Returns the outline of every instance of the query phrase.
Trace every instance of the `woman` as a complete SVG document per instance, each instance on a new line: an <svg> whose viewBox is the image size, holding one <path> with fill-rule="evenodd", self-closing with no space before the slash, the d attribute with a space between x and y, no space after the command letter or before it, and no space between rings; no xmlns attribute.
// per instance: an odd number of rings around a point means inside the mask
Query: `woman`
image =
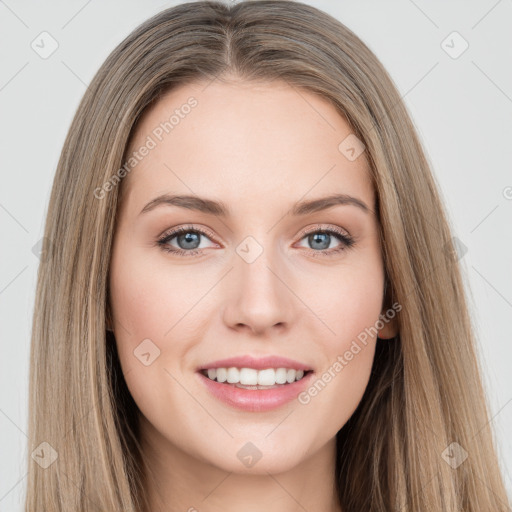
<svg viewBox="0 0 512 512"><path fill-rule="evenodd" d="M30 438L34 452L30 466L26 510L168 511L173 510L258 510L401 511L508 510L508 500L499 470L456 253L446 216L427 162L409 116L392 81L373 53L344 25L319 10L298 2L271 0L226 5L212 2L187 3L165 10L142 24L111 53L89 86L70 129L57 170L46 223L46 258L39 271L31 357Z"/></svg>

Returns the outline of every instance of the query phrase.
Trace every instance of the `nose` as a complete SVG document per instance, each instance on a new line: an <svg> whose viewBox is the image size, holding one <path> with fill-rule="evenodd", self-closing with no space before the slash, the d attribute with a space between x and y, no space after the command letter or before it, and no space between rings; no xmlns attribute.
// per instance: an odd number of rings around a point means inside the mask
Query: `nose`
<svg viewBox="0 0 512 512"><path fill-rule="evenodd" d="M264 250L252 263L235 253L234 268L229 274L226 285L226 297L223 320L228 327L241 331L245 330L255 335L264 336L271 331L278 329L283 331L293 324L299 309L297 305L302 303L295 297L291 288L290 277L275 252Z"/></svg>

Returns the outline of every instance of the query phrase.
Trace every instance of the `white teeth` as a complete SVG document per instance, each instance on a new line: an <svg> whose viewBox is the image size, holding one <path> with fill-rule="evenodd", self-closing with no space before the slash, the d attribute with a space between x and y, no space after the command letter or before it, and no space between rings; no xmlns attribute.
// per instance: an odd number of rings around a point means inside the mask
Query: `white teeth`
<svg viewBox="0 0 512 512"><path fill-rule="evenodd" d="M257 385L258 383L258 371L254 369L250 368L243 368L240 370L239 379L238 383L239 382L245 385Z"/></svg>
<svg viewBox="0 0 512 512"><path fill-rule="evenodd" d="M258 385L262 385L269 386L274 385L276 384L275 371L274 369L266 369L258 371ZM244 382L240 382L241 384L245 384Z"/></svg>
<svg viewBox="0 0 512 512"><path fill-rule="evenodd" d="M238 384L250 386L273 386L277 384L293 383L294 381L302 379L304 375L304 371L284 368L258 370L251 368L242 368L231 367L227 368L207 369L207 376L212 380L216 380L221 383Z"/></svg>
<svg viewBox="0 0 512 512"><path fill-rule="evenodd" d="M230 383L236 383L240 382L240 372L237 368L233 367L227 369L227 382Z"/></svg>
<svg viewBox="0 0 512 512"><path fill-rule="evenodd" d="M226 381L227 379L227 369L225 368L217 368L216 374L216 378L218 382L222 383Z"/></svg>
<svg viewBox="0 0 512 512"><path fill-rule="evenodd" d="M275 383L278 384L283 384L287 382L287 369L283 368L280 368L276 370L275 375Z"/></svg>

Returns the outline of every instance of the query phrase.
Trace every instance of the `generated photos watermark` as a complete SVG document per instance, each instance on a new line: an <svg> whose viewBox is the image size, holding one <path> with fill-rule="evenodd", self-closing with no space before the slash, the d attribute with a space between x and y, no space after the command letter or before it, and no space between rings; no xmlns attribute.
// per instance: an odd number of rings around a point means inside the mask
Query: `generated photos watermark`
<svg viewBox="0 0 512 512"><path fill-rule="evenodd" d="M186 103L175 109L173 114L165 121L161 123L152 130L151 134L147 136L143 144L129 156L123 166L116 171L108 180L103 183L101 187L94 188L94 197L99 200L103 199L107 193L116 187L137 165L141 161L162 141L164 137L172 131L176 126L180 124L198 103L197 98L189 97Z"/></svg>
<svg viewBox="0 0 512 512"><path fill-rule="evenodd" d="M357 339L353 340L349 348L342 355L338 355L336 359L330 367L306 390L300 393L297 398L301 404L306 405L336 377L366 346L370 337L374 337L389 321L391 321L402 308L401 304L396 302L383 314L379 315L379 320L377 320L373 326L366 328L362 332L358 334Z"/></svg>

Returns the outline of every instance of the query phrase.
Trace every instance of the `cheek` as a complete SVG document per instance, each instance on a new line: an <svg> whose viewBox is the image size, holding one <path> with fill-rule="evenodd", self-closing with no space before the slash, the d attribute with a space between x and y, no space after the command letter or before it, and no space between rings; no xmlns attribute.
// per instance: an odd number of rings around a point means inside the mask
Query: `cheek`
<svg viewBox="0 0 512 512"><path fill-rule="evenodd" d="M174 383L172 376L176 373L171 361L181 361L187 344L170 342L177 339L186 339L183 329L187 322L178 323L186 312L182 290L183 285L177 272L164 278L165 270L145 252L139 248L126 247L112 254L110 281L110 296L117 351L127 386L138 407L146 417L161 417L164 422L169 420L168 411L183 409L184 404L173 401L176 397L168 394ZM165 402L168 407L167 411L160 406ZM181 329L179 337L175 334Z"/></svg>
<svg viewBox="0 0 512 512"><path fill-rule="evenodd" d="M172 373L181 372L186 364L186 353L198 338L198 319L203 303L197 304L200 297L207 292L210 285L202 282L193 283L193 272L187 272L184 267L172 266L156 253L157 249L150 250L120 242L112 256L110 278L110 296L116 343L119 357L127 383L136 401L138 396L157 389L164 389L172 378L164 369Z"/></svg>
<svg viewBox="0 0 512 512"><path fill-rule="evenodd" d="M376 326L382 306L382 281L378 278L373 279L361 279L347 287L347 291L339 293L331 309L332 330L336 334L326 339L330 340L328 353L332 353L333 348L339 350L348 350L352 341L358 339L362 341L376 338Z"/></svg>
<svg viewBox="0 0 512 512"><path fill-rule="evenodd" d="M169 273L169 267L162 267L160 262L145 250L127 247L122 256L114 252L111 263L110 294L114 323L119 323L115 332L123 336L129 333L134 342L147 338L162 340L180 318L186 313L187 295L193 295L193 286L188 285L179 269Z"/></svg>
<svg viewBox="0 0 512 512"><path fill-rule="evenodd" d="M333 271L327 280L325 275L321 277L323 292L320 288L315 292L309 295L315 302L312 308L325 323L329 327L329 331L323 339L326 353L333 355L349 349L352 341L358 337L363 338L376 338L375 329L371 329L377 322L381 313L383 302L384 273L381 261L376 251L372 253L362 254L360 258L351 260L346 266L341 266Z"/></svg>
<svg viewBox="0 0 512 512"><path fill-rule="evenodd" d="M139 403L140 396L145 394L150 386L155 384L159 368L168 351L163 345L164 334L172 327L171 320L166 313L173 310L173 294L163 295L165 287L154 267L148 263L141 251L126 245L119 244L112 254L110 277L110 297L117 351L126 381L134 399Z"/></svg>
<svg viewBox="0 0 512 512"><path fill-rule="evenodd" d="M330 330L321 340L321 350L325 355L322 366L315 379L299 400L304 405L313 407L320 416L324 416L321 421L329 425L336 431L343 426L358 406L369 381L375 350L379 317L381 313L384 275L379 261L376 257L342 269L333 276L329 293L315 293L320 318L329 326Z"/></svg>

